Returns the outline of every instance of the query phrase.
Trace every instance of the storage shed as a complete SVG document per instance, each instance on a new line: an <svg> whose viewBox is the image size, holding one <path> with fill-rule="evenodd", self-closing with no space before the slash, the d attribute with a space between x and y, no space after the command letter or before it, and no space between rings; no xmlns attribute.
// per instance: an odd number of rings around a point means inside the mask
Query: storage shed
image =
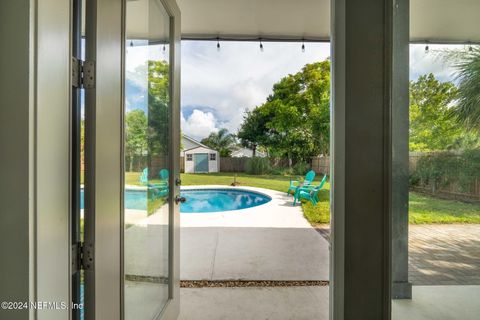
<svg viewBox="0 0 480 320"><path fill-rule="evenodd" d="M220 162L219 155L218 151L214 150L194 139L190 137L183 135L182 138L182 144L184 148L181 153L184 159L184 173L202 173L219 172Z"/></svg>

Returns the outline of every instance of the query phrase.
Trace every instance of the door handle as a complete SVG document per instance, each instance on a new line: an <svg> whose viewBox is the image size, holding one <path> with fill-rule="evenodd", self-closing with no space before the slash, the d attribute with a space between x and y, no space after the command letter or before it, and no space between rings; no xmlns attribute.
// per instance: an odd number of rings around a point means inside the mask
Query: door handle
<svg viewBox="0 0 480 320"><path fill-rule="evenodd" d="M182 203L186 202L186 198L178 195L175 198L175 202L178 206L179 203Z"/></svg>

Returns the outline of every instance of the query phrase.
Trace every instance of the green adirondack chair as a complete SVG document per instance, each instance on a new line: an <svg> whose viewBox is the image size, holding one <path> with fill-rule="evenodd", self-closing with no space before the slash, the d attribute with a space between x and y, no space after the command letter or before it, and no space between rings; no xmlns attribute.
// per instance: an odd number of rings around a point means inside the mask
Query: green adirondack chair
<svg viewBox="0 0 480 320"><path fill-rule="evenodd" d="M304 181L302 182L296 180L292 180L290 181L290 185L287 192L287 195L291 194L295 195L296 192L298 188L303 186L307 186L311 184L315 177L315 171L311 170L306 174Z"/></svg>
<svg viewBox="0 0 480 320"><path fill-rule="evenodd" d="M294 200L293 205L295 206L297 202L297 201L301 201L301 199L303 199L311 201L314 206L318 203L318 194L319 192L323 187L326 182L327 178L326 174L321 181L319 185L315 186L311 185L306 186L298 187L294 195Z"/></svg>

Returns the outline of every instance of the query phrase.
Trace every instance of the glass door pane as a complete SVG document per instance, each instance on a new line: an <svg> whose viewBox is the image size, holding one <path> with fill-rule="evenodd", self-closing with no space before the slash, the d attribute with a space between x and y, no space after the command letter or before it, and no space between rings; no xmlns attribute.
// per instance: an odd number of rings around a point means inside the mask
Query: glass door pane
<svg viewBox="0 0 480 320"><path fill-rule="evenodd" d="M171 208L170 175L171 170L170 151L170 117L171 113L170 92L170 17L160 0L126 1L125 86L124 142L125 164L124 222L124 277L125 319L146 320L154 319L165 307L169 299L169 273L169 220Z"/></svg>

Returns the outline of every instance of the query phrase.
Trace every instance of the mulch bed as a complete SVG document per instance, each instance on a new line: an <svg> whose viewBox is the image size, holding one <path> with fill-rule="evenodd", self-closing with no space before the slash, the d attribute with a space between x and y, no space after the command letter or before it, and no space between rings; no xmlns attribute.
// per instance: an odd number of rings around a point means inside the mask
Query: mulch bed
<svg viewBox="0 0 480 320"><path fill-rule="evenodd" d="M227 288L238 287L291 287L314 286L328 286L330 281L286 281L264 280L181 280L180 283L181 288L204 288L223 287Z"/></svg>

